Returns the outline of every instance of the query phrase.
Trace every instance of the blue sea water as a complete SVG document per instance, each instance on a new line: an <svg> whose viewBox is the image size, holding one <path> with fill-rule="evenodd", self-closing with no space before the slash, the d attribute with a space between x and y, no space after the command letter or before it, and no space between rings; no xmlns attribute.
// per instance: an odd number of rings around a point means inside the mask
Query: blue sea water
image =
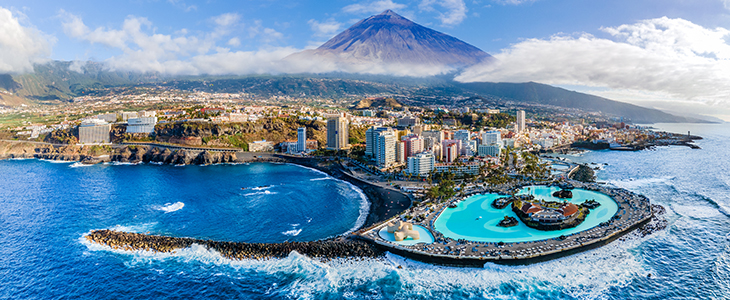
<svg viewBox="0 0 730 300"><path fill-rule="evenodd" d="M288 258L263 261L232 261L197 245L171 254L120 251L84 242L82 235L94 229L111 228L168 235L230 240L267 242L320 239L350 230L360 223L363 209L359 193L347 184L298 166L266 164L176 167L149 165L124 166L104 165L76 168L71 164L57 164L34 160L0 162L0 299L157 299L162 298L231 299L481 299L730 299L730 125L661 124L656 126L673 132L691 132L706 138L696 143L703 148L695 151L686 147L665 147L639 152L598 151L564 156L575 161L600 164L599 180L640 193L667 208L668 229L643 238L637 236L607 246L552 261L523 266L486 265L480 269L440 267L407 260L391 254L382 259L315 261L292 252ZM272 186L256 190L242 187Z"/></svg>

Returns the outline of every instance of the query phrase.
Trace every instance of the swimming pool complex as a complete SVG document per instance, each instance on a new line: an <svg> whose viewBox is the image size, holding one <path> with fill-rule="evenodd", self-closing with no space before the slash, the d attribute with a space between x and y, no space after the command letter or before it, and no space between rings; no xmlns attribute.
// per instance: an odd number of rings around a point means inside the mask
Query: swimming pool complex
<svg viewBox="0 0 730 300"><path fill-rule="evenodd" d="M521 189L518 194L532 194L537 199L542 199L548 201L568 201L575 204L580 204L589 199L594 199L601 204L598 208L591 210L584 222L573 228L551 231L543 231L531 228L520 221L518 225L513 227L500 227L496 225L506 216L517 217L509 205L502 209L495 209L491 204L495 199L508 196L494 194L482 194L472 196L459 203L456 208L446 208L434 222L433 226L435 230L440 232L446 237L454 239L462 239L480 242L523 242L543 240L576 233L590 229L610 219L618 210L618 204L606 194L580 189L573 189L573 198L564 200L552 196L553 192L560 190L560 187L536 186L528 186Z"/></svg>

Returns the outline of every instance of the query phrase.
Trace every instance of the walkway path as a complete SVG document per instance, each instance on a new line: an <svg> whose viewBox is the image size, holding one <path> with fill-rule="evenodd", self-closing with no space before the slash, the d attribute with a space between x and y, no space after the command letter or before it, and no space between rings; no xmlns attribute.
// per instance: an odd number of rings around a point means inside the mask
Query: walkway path
<svg viewBox="0 0 730 300"><path fill-rule="evenodd" d="M239 152L243 150L237 148L220 148L198 147L193 147L165 144L146 142L124 142L120 145L140 145L158 147L162 148L177 149L196 151L222 152Z"/></svg>

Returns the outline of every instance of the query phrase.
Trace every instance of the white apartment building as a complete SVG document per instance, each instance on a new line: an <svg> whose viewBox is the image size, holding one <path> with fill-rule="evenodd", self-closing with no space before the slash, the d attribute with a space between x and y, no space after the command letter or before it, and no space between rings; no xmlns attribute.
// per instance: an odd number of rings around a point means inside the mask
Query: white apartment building
<svg viewBox="0 0 730 300"><path fill-rule="evenodd" d="M408 158L408 173L415 176L419 176L426 177L434 169L435 163L435 157L432 152L426 151L427 152L422 152Z"/></svg>
<svg viewBox="0 0 730 300"><path fill-rule="evenodd" d="M111 125L102 120L98 119L88 119L83 121L79 127L79 144L106 144L110 143L110 135Z"/></svg>
<svg viewBox="0 0 730 300"><path fill-rule="evenodd" d="M492 131L489 131L482 133L482 145L488 145L497 144L501 146L502 144L501 132L496 130Z"/></svg>
<svg viewBox="0 0 730 300"><path fill-rule="evenodd" d="M376 162L379 168L387 168L393 165L396 160L396 146L397 138L395 134L392 130L388 130L379 133L377 140L377 144L375 150Z"/></svg>
<svg viewBox="0 0 730 300"><path fill-rule="evenodd" d="M128 124L126 130L127 133L153 133L155 129L155 125L157 124L157 117L141 117L139 118L131 118L127 120Z"/></svg>

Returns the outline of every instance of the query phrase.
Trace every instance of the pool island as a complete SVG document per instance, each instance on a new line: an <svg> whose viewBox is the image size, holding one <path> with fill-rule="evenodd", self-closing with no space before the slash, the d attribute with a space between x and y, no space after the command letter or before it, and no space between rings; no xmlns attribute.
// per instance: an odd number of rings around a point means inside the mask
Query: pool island
<svg viewBox="0 0 730 300"><path fill-rule="evenodd" d="M563 180L538 185L529 181L518 182L495 190L474 191L435 205L414 207L399 215L358 232L358 237L379 246L383 250L424 262L446 265L481 267L487 262L506 264L527 264L557 258L604 245L651 221L655 210L646 197L626 190L593 183L586 183L570 180ZM420 228L422 239L406 239L399 241L386 235L388 224L411 221L414 228Z"/></svg>

